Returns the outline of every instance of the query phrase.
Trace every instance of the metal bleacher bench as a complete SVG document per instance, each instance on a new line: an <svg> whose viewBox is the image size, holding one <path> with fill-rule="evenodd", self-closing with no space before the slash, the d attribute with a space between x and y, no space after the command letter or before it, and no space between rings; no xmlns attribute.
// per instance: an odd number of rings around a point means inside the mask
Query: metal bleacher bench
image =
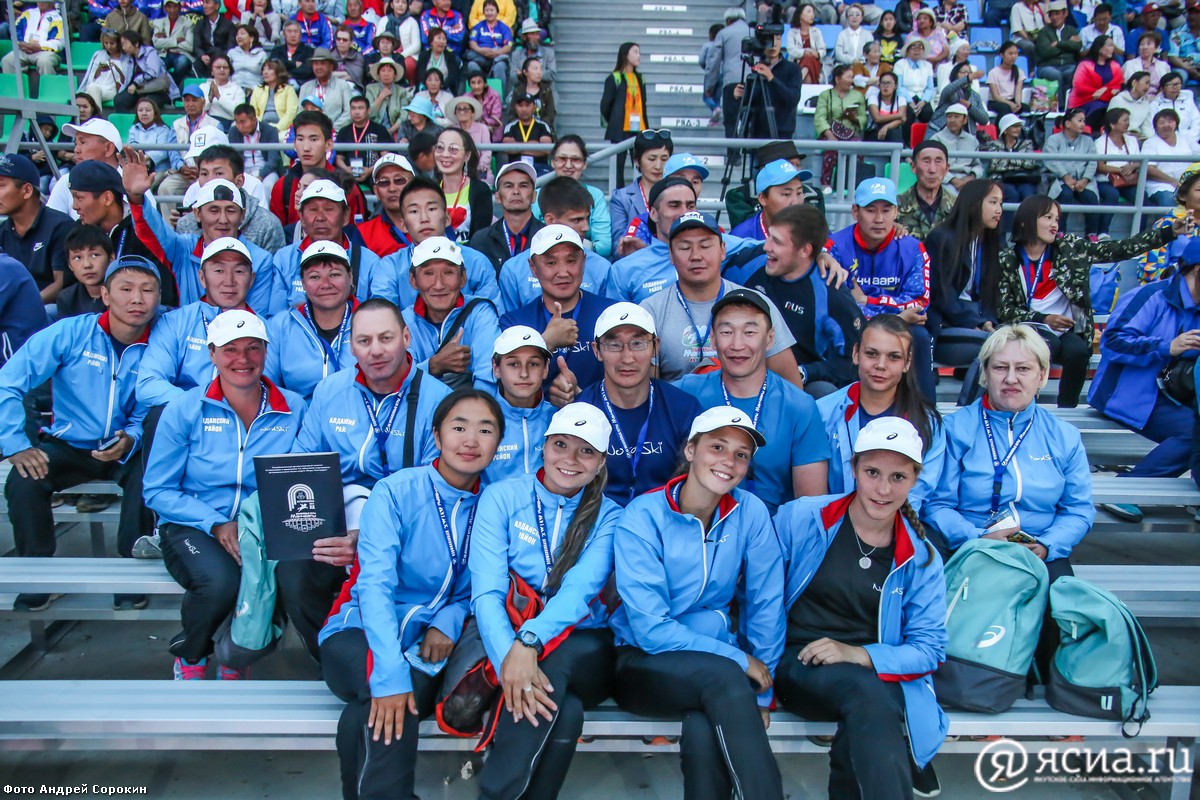
<svg viewBox="0 0 1200 800"><path fill-rule="evenodd" d="M301 681L191 682L155 681L9 681L0 683L0 751L87 750L242 750L333 751L337 722L343 704L322 683ZM1123 739L1117 722L1067 715L1049 708L1042 699L1019 700L1008 712L992 715L950 711L950 735L961 737L1040 737L1085 736L1088 742L1107 742L1141 753L1164 744L1175 752L1175 762L1183 764L1200 733L1200 687L1162 686L1151 696L1151 717L1136 739ZM654 736L679 736L680 722L637 717L607 703L587 713L581 752L674 752L678 747L646 744ZM776 753L823 752L809 737L833 735L834 723L808 722L790 713L774 712L768 736ZM476 740L448 737L430 720L420 725L422 750L464 751L473 748ZM988 742L967 739L945 743L942 753L980 752ZM1187 798L1191 775L1183 775L1171 789L1171 798ZM1036 747L1054 748L1059 745L1042 741Z"/></svg>
<svg viewBox="0 0 1200 800"><path fill-rule="evenodd" d="M64 504L53 509L55 523L83 523L88 524L93 555L99 557L105 555L105 542L104 525L118 525L120 516L120 501L115 501L107 508L98 512L80 513L73 505ZM99 495L113 495L120 498L124 492L117 483L109 481L91 481L72 487L63 493ZM7 500L4 493L0 490L0 525L9 526ZM12 468L8 460L0 461L0 488L4 484Z"/></svg>

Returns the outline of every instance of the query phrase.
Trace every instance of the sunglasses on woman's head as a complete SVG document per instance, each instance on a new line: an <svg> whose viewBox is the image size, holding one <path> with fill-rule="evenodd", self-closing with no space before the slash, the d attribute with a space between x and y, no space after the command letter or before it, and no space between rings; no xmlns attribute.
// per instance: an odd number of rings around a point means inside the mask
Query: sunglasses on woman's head
<svg viewBox="0 0 1200 800"><path fill-rule="evenodd" d="M671 132L667 129L663 129L655 130L649 129L641 132L640 137L647 141L653 141L657 140L664 141L669 141L671 138Z"/></svg>

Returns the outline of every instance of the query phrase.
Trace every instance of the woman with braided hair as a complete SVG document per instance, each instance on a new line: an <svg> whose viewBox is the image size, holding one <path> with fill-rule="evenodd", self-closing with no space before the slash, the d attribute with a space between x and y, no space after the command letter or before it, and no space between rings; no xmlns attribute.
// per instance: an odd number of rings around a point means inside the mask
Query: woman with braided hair
<svg viewBox="0 0 1200 800"><path fill-rule="evenodd" d="M946 735L948 721L935 698L931 675L945 656L945 584L941 557L930 543L909 498L921 472L925 445L915 425L899 416L881 416L864 425L856 437L852 462L856 490L844 495L796 499L780 508L774 521L789 566L785 587L786 647L775 674L776 695L781 707L810 719L838 722L830 753L829 798L909 799L916 791L930 797L938 782L930 764Z"/></svg>

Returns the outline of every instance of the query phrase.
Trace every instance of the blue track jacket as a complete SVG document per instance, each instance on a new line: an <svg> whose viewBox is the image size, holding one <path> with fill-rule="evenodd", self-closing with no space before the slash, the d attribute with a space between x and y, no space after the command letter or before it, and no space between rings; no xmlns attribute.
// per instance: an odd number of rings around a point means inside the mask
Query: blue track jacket
<svg viewBox="0 0 1200 800"><path fill-rule="evenodd" d="M485 298L481 298L481 302L476 303L463 323L460 343L471 348L471 371L475 388L494 393L495 381L492 371L492 355L496 338L500 335L497 312L492 303ZM447 332L453 327L469 298L460 293L456 308L452 310L440 326L427 320L424 300L418 297L414 305L403 310L402 315L411 335L409 351L419 369L429 371L429 361L437 352L441 346Z"/></svg>
<svg viewBox="0 0 1200 800"><path fill-rule="evenodd" d="M649 245L613 263L609 279L608 293L614 298L639 304L648 297L678 281L678 274L670 259L669 245L655 237ZM725 234L723 238L726 246L726 257L722 267L722 276L736 283L743 283L762 263L762 243Z"/></svg>
<svg viewBox="0 0 1200 800"><path fill-rule="evenodd" d="M369 489L390 472L397 472L403 468L403 452L408 410L407 405L409 389L416 371L410 359L410 365L396 390L378 402L367 387L359 367L333 373L316 387L309 408L309 412L295 444L295 452L335 452L339 454L343 485L358 485ZM432 430L433 412L442 399L450 393L446 385L425 373L418 391L417 418L413 427L415 441L413 451L415 466L430 464L438 453ZM378 440L366 408L368 402L373 409L382 433L386 433L386 449L388 468L385 472ZM398 402L401 406L393 415L393 408ZM388 418L394 419L389 429Z"/></svg>
<svg viewBox="0 0 1200 800"><path fill-rule="evenodd" d="M1200 328L1200 310L1181 276L1175 275L1169 279L1141 286L1119 299L1100 340L1101 361L1090 387L1088 397L1089 404L1109 417L1137 429L1144 428L1158 398L1158 375L1171 361L1170 342L1182 332ZM1196 358L1197 351L1187 351L1182 356Z"/></svg>
<svg viewBox="0 0 1200 800"><path fill-rule="evenodd" d="M526 250L507 260L501 268L499 276L499 287L505 312L511 312L530 302L540 299L543 293L540 283L532 274L530 262L531 252ZM585 259L583 277L580 287L583 291L611 298L610 283L611 262L590 250L585 250Z"/></svg>
<svg viewBox="0 0 1200 800"><path fill-rule="evenodd" d="M856 382L817 400L817 407L830 440L832 453L829 463L829 483L831 492L839 494L854 491L856 484L851 465L854 444L860 431L859 408L860 383ZM909 496L910 504L919 511L924 500L938 484L943 467L946 446L944 429L941 424L930 420L933 442L926 443L920 475Z"/></svg>
<svg viewBox="0 0 1200 800"><path fill-rule="evenodd" d="M895 515L895 561L881 592L878 626L878 643L865 646L880 680L900 683L903 692L910 745L916 763L922 767L934 757L943 742L950 723L936 700L931 675L945 658L946 630L945 580L940 556L917 536L900 514ZM774 521L788 561L784 614L790 609L819 568L842 523L854 493L849 495L801 498L782 506Z"/></svg>
<svg viewBox="0 0 1200 800"><path fill-rule="evenodd" d="M708 652L734 660L744 671L750 663L731 627L730 606L737 591L741 601L739 629L751 652L774 673L785 645L784 560L767 508L760 499L738 488L721 499L707 535L698 519L679 510L677 497L686 477L680 475L660 490L636 497L626 508L617 531L614 550L617 587L622 601L611 619L616 645L633 645L650 654L677 651ZM762 708L771 705L772 690L758 695Z"/></svg>
<svg viewBox="0 0 1200 800"><path fill-rule="evenodd" d="M372 279L369 295L373 297L382 297L393 302L402 309L413 305L419 295L410 280L410 268L414 245L410 244L383 259L381 267ZM492 301L498 309L501 305L501 296L496 277L496 271L488 257L469 247L461 246L466 274L466 285L462 291L469 296L480 296Z"/></svg>
<svg viewBox="0 0 1200 800"><path fill-rule="evenodd" d="M128 345L120 357L116 355L109 332L108 312L66 318L34 334L0 369L0 455L7 457L33 446L25 432L24 395L53 377L53 421L44 431L76 448L90 450L122 430L134 440L134 447L123 461L128 460L140 443L146 406L135 399L135 384L146 347L146 339Z"/></svg>
<svg viewBox="0 0 1200 800"><path fill-rule="evenodd" d="M294 392L280 389L264 378L267 401L264 408L247 429L224 397L219 378L204 386L191 389L166 405L155 432L154 443L144 478L144 501L164 521L197 529L210 535L213 527L235 519L242 501L257 490L254 456L290 453L305 414L304 400Z"/></svg>
<svg viewBox="0 0 1200 800"><path fill-rule="evenodd" d="M153 203L146 202L141 205L129 205L138 237L148 242L156 242L163 252L165 261L174 274L178 285L180 307L200 301L205 294L199 279L200 258L204 249L201 236L194 234L180 234L168 226ZM243 237L238 236L251 255L254 278L247 297L247 304L267 319L286 310L288 304L282 283L277 277L271 253Z"/></svg>
<svg viewBox="0 0 1200 800"><path fill-rule="evenodd" d="M305 237L301 242L290 244L274 253L273 264L280 290L284 294L288 305L293 307L305 302L307 298L303 288L299 266L301 256L306 248L314 242L311 238ZM382 261L375 253L360 243L353 242L344 235L339 243L353 260L356 256L353 250L358 249L357 257L359 261L357 275L355 282L355 295L360 303L370 297L370 289L377 273L382 269Z"/></svg>
<svg viewBox="0 0 1200 800"><path fill-rule="evenodd" d="M1047 561L1067 557L1075 545L1088 533L1095 517L1090 466L1077 428L1033 404L1017 414L992 410L985 397L945 418L946 455L940 483L924 502L922 518L942 533L952 549L983 535L989 517L994 470L980 414L988 414L1001 459L1032 418L1034 424L1004 473L999 507L1009 506L1021 529L1049 549Z"/></svg>
<svg viewBox="0 0 1200 800"><path fill-rule="evenodd" d="M354 297L347 304L347 309L337 337L331 345L320 337L305 302L285 313L277 315L268 322L267 327L270 341L263 373L280 387L290 389L310 401L318 383L331 373L350 368L356 365L350 342L350 316L359 303Z"/></svg>
<svg viewBox="0 0 1200 800"><path fill-rule="evenodd" d="M163 315L151 333L137 380L137 398L149 408L164 404L196 386L207 386L217 375L209 353L207 343L207 328L222 310L205 299L187 305ZM271 351L278 345L268 344L268 360Z"/></svg>
<svg viewBox="0 0 1200 800"><path fill-rule="evenodd" d="M549 573L544 553L549 552L551 565L557 557L564 537L582 497L583 489L570 498L549 492L542 483L538 472L489 485L480 498L470 557L472 607L488 657L497 674L516 637L505 608L510 569L541 594ZM541 614L523 625L520 631L532 631L545 645L573 626L581 628L605 627L608 612L599 597L613 570L613 534L622 511L616 504L604 497L597 519L580 555L553 596L547 599ZM545 526L545 540L540 537L535 497L541 501Z"/></svg>
<svg viewBox="0 0 1200 800"><path fill-rule="evenodd" d="M496 387L494 394L503 412L505 423L505 433L493 460L483 475L485 483L495 483L510 478L535 473L541 468L543 461L544 437L551 418L557 409L543 398L532 408L520 408L512 406Z"/></svg>
<svg viewBox="0 0 1200 800"><path fill-rule="evenodd" d="M478 491L462 491L447 484L432 464L400 470L377 483L362 512L356 562L318 637L320 643L336 633L350 629L363 629L369 646L368 679L372 697L382 697L412 691L411 672L403 652L422 640L428 627L435 627L453 641L457 641L469 614L470 574L463 563L459 569L454 561L472 548L468 527L479 496ZM439 498L454 545L454 558L438 510Z"/></svg>
<svg viewBox="0 0 1200 800"><path fill-rule="evenodd" d="M835 231L826 246L827 251L848 271L867 297L867 303L863 308L864 315L869 318L879 313L896 313L909 308L928 308L930 301L930 265L929 258L921 242L912 236L896 239L893 232L876 251L868 249L859 236L857 224Z"/></svg>

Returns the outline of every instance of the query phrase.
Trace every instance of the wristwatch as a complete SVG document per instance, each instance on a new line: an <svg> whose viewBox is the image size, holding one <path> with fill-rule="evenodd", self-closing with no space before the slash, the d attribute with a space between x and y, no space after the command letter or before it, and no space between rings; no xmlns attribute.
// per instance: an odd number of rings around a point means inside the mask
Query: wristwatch
<svg viewBox="0 0 1200 800"><path fill-rule="evenodd" d="M802 380L806 385L808 381L808 375L807 370L804 365L798 365L798 369Z"/></svg>
<svg viewBox="0 0 1200 800"><path fill-rule="evenodd" d="M534 649L539 657L543 654L544 647L537 635L530 631L520 631L515 638L518 642L524 646Z"/></svg>

